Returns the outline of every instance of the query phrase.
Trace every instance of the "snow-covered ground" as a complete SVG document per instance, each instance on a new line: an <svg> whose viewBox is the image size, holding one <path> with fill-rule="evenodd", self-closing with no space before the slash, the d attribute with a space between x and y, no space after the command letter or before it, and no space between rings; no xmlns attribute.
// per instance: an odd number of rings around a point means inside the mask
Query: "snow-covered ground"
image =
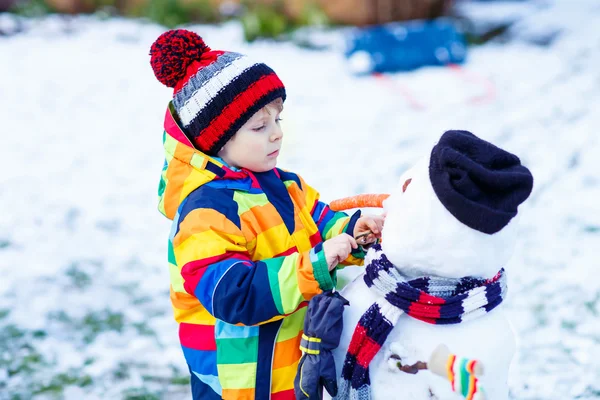
<svg viewBox="0 0 600 400"><path fill-rule="evenodd" d="M54 17L22 21L22 34L0 37L0 119L2 126L0 206L0 400L50 396L72 399L150 399L187 398L187 374L169 304L166 247L169 223L156 209L157 184L163 161L161 141L163 113L172 92L156 81L149 65L148 49L163 27L135 21L81 17L68 20ZM447 129L466 129L519 155L536 177L532 198L521 208L521 242L509 266L509 296L506 308L519 336L520 351L511 372L510 387L514 399L600 399L600 281L596 277L600 266L600 115L600 3L593 0L564 1L557 3L546 1L521 13L506 12L519 20L509 32L511 40L470 49L468 63L460 70L426 68L410 73L389 76L386 80L352 77L338 51L306 51L288 43L244 43L239 25L193 27L211 47L248 53L272 65L286 84L289 96L283 117L286 136L280 166L298 172L328 200L360 192L387 192L401 174ZM16 29L11 16L0 16L0 25L6 30ZM474 10L481 19L487 14Z"/></svg>

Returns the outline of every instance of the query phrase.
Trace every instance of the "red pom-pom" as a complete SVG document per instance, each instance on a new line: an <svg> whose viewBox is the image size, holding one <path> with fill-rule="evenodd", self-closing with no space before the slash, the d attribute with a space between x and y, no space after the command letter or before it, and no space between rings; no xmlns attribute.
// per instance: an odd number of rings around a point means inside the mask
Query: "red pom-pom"
<svg viewBox="0 0 600 400"><path fill-rule="evenodd" d="M151 63L155 76L160 82L169 87L174 88L180 80L185 77L187 68L194 60L200 60L202 54L210 50L199 35L193 32L182 29L168 31L159 36L157 40L152 44L150 51Z"/></svg>

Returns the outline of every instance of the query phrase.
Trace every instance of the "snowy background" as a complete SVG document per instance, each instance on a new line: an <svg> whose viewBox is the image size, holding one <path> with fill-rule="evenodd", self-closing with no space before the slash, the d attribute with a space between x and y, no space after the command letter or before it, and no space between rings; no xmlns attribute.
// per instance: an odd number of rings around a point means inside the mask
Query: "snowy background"
<svg viewBox="0 0 600 400"><path fill-rule="evenodd" d="M133 20L86 17L26 20L0 14L0 30L24 32L0 37L0 119L2 128L0 199L0 399L58 398L73 399L176 399L189 397L188 378L169 302L166 251L169 221L157 212L157 187L163 160L161 139L163 114L172 92L156 81L149 65L148 47L165 28ZM519 155L536 177L532 198L521 208L521 242L509 266L509 297L505 307L519 335L520 351L511 371L510 384L513 399L600 399L600 250L600 114L600 1L568 1L466 5L463 11L481 23L507 19L515 21L502 40L471 48L464 69L426 68L381 79L352 77L337 47L315 52L286 43L244 43L239 25L193 26L211 47L248 53L272 66L286 84L289 98L283 117L286 136L279 166L298 172L328 200L361 192L388 192L399 176L447 129L466 129ZM341 41L342 31L319 38L331 44Z"/></svg>

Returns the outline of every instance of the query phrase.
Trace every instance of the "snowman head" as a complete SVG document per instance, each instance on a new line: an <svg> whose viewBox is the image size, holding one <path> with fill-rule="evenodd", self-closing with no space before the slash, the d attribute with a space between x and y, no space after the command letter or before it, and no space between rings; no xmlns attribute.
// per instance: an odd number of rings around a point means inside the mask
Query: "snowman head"
<svg viewBox="0 0 600 400"><path fill-rule="evenodd" d="M528 169L521 165L519 158L465 131L447 131L440 139L429 156L423 158L402 175L396 189L384 203L384 208L387 214L385 228L382 233L382 247L388 259L404 274L410 276L434 276L454 278L473 276L488 278L494 276L509 260L516 242L516 227L517 207L526 200L532 190L533 178Z"/></svg>

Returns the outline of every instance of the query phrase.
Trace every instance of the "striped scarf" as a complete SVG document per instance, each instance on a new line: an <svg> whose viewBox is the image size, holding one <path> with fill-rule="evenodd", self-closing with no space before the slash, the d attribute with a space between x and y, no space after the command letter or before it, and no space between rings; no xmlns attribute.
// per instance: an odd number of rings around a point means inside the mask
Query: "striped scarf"
<svg viewBox="0 0 600 400"><path fill-rule="evenodd" d="M504 269L500 270L496 276L488 280L467 277L456 279L432 277L425 277L409 280L399 273L382 251L380 245L375 245L370 250L371 260L366 260L367 264L364 279L366 285L377 293L380 297L362 316L356 327L348 349L342 370L342 377L337 400L354 399L366 400L371 398L369 371L369 364L382 346L402 313L431 324L455 324L482 316L500 304L506 291L506 280Z"/></svg>

